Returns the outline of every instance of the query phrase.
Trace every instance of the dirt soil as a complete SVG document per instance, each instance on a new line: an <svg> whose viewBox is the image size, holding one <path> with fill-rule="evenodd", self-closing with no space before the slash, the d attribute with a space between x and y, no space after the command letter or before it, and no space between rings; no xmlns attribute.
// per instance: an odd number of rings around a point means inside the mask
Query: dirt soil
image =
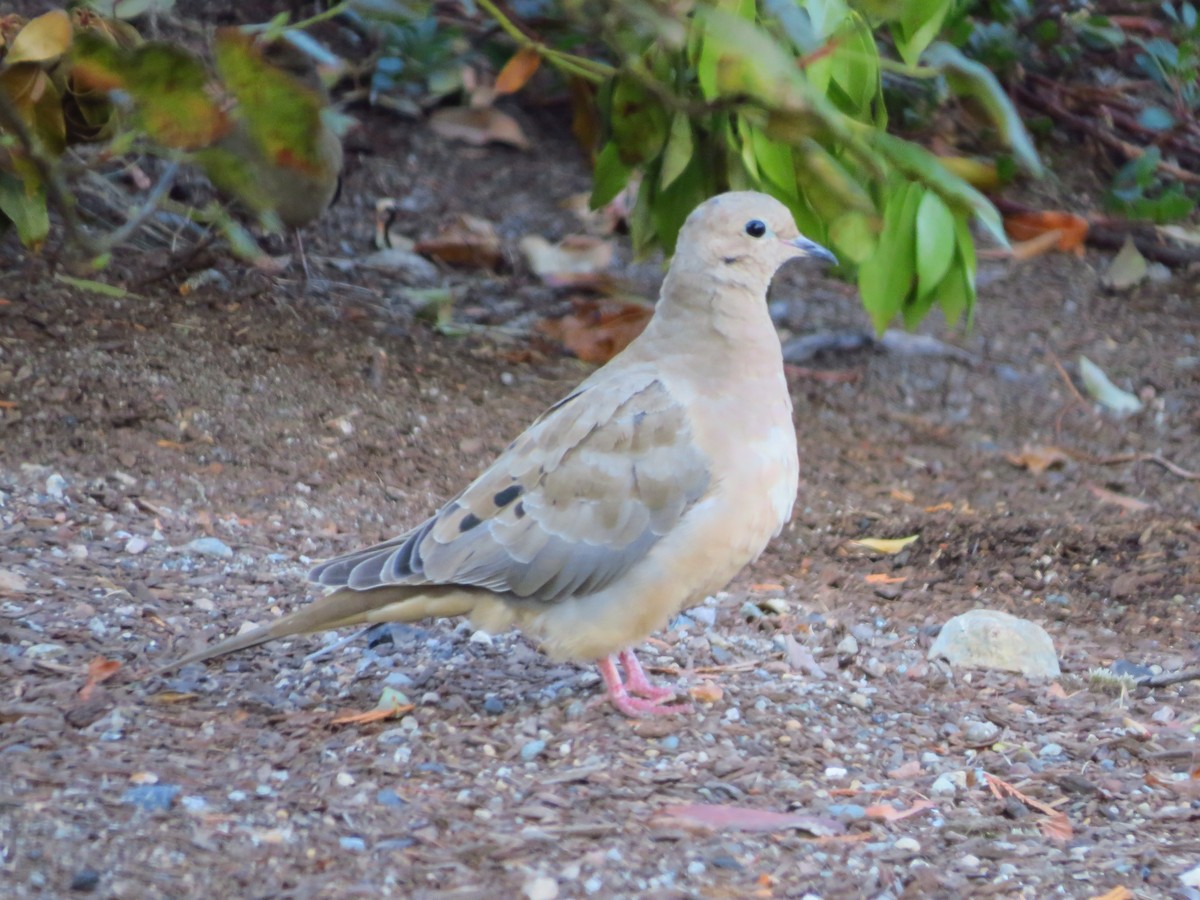
<svg viewBox="0 0 1200 900"><path fill-rule="evenodd" d="M523 269L515 242L530 231L556 239L579 228L559 201L589 186L586 168L552 112L521 115L537 150L469 149L440 140L419 124L372 118L352 141L341 203L305 235L316 278L306 289L293 269L275 278L214 255L218 279L181 296L179 272L153 281L168 252L129 250L102 277L134 292L121 299L76 289L6 236L0 251L0 565L0 892L6 896L203 897L900 897L1195 896L1200 857L1197 682L1123 687L1089 676L1096 666L1159 677L1198 668L1200 589L1200 427L1200 304L1192 272L1121 295L1100 287L1101 255L985 265L976 328L967 336L931 321L924 330L968 351L964 358L867 351L815 359L791 378L803 475L793 523L726 591L638 648L656 676L695 698L695 713L670 720L629 721L603 702L594 671L550 662L520 635L484 636L455 621L291 640L145 682L128 677L307 600L304 574L312 561L399 533L433 510L588 369L530 335L536 318L564 312L569 302ZM444 270L437 279L458 291L450 337L415 316L394 275L363 267L378 197L402 200L402 230L419 239L462 211L496 223L509 256L499 274ZM925 656L946 619L979 606L1038 621L1054 639L1064 673L1053 681L954 668ZM790 268L776 281L772 305L785 336L867 325L851 289ZM1122 419L1076 399L1055 361L1074 377L1082 353L1145 401L1144 412ZM373 709L389 690L416 704L406 717L337 725L337 716ZM1036 474L1007 460L1027 445L1064 451L1056 466ZM713 828L708 816L734 816L729 806L794 815L788 822L748 820ZM898 555L878 555L852 540L919 536ZM121 662L116 678L81 693L95 660ZM633 266L617 265L652 297L658 266Z"/></svg>

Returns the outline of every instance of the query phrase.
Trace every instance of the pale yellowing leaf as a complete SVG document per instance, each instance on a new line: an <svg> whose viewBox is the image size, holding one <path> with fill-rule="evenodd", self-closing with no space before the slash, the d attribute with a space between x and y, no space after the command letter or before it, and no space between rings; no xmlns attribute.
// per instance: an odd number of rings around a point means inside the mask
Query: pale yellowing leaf
<svg viewBox="0 0 1200 900"><path fill-rule="evenodd" d="M918 539L919 535L915 534L903 538L885 539L864 539L853 541L850 543L878 553L893 555L898 553Z"/></svg>
<svg viewBox="0 0 1200 900"><path fill-rule="evenodd" d="M70 19L67 13L61 10L53 10L28 22L13 40L10 51L5 59L5 63L10 66L19 62L45 62L58 58L70 47L72 40L72 31Z"/></svg>

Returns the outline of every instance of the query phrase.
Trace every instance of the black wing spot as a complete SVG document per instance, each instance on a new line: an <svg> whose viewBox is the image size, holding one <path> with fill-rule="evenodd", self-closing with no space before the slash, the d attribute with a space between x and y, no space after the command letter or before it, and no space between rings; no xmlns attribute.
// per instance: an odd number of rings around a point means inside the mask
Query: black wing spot
<svg viewBox="0 0 1200 900"><path fill-rule="evenodd" d="M460 521L459 528L460 533L466 532L480 525L482 520L472 513L469 513Z"/></svg>
<svg viewBox="0 0 1200 900"><path fill-rule="evenodd" d="M494 503L498 508L506 506L519 497L523 491L523 486L519 484L513 484L508 487L496 493L493 498Z"/></svg>

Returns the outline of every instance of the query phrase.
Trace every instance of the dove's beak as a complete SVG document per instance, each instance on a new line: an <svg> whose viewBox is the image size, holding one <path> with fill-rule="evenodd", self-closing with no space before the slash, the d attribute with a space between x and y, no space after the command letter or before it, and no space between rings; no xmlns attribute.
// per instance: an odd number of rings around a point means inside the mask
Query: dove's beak
<svg viewBox="0 0 1200 900"><path fill-rule="evenodd" d="M819 244L801 235L792 240L786 242L791 246L798 249L804 256L822 260L836 266L839 262L833 253Z"/></svg>

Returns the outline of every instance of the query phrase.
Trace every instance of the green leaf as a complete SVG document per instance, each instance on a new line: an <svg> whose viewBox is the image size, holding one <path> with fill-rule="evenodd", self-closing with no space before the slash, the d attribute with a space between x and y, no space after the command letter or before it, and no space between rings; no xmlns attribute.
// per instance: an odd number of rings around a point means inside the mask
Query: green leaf
<svg viewBox="0 0 1200 900"><path fill-rule="evenodd" d="M921 55L937 35L951 5L950 0L910 0L904 7L899 21L892 24L892 31L897 49L905 63L914 67Z"/></svg>
<svg viewBox="0 0 1200 900"><path fill-rule="evenodd" d="M651 215L658 240L668 256L673 253L678 233L688 215L712 193L706 182L705 167L699 158L694 158L681 174L673 182L670 187L659 191L651 209Z"/></svg>
<svg viewBox="0 0 1200 900"><path fill-rule="evenodd" d="M953 327L959 320L964 311L968 313L967 328L971 323L971 317L974 307L976 295L973 279L968 277L962 266L951 268L942 284L934 294L948 324Z"/></svg>
<svg viewBox="0 0 1200 900"><path fill-rule="evenodd" d="M326 165L321 144L323 129L321 112L327 104L311 59L284 39L264 44L236 28L220 28L214 40L214 54L218 71L229 90L238 100L237 115L254 145L260 150L268 165L290 170L312 177L320 177Z"/></svg>
<svg viewBox="0 0 1200 900"><path fill-rule="evenodd" d="M877 332L882 333L893 319L902 309L912 290L915 273L915 219L920 202L926 191L921 184L901 182L887 198L884 214L884 225L874 255L860 267L858 275L859 290L868 313L871 317Z"/></svg>
<svg viewBox="0 0 1200 900"><path fill-rule="evenodd" d="M766 182L767 191L789 203L798 198L799 194L796 171L792 149L784 143L772 140L759 128L748 127L748 143L752 150L762 180Z"/></svg>
<svg viewBox="0 0 1200 900"><path fill-rule="evenodd" d="M1019 164L1034 177L1041 177L1043 170L1039 156L1019 115L1005 91L991 71L980 63L969 59L958 49L947 43L939 42L930 47L924 54L927 64L940 68L949 86L957 95L971 97L984 107L1008 144Z"/></svg>
<svg viewBox="0 0 1200 900"><path fill-rule="evenodd" d="M869 136L869 140L878 151L903 173L922 182L934 190L949 204L962 210L971 210L1000 246L1007 247L1008 242L999 213L987 198L964 181L951 173L940 164L935 156L919 146L881 131L873 131Z"/></svg>
<svg viewBox="0 0 1200 900"><path fill-rule="evenodd" d="M54 280L82 290L108 297L120 299L131 296L128 290L122 287L93 280L74 277L61 273L54 274Z"/></svg>
<svg viewBox="0 0 1200 900"><path fill-rule="evenodd" d="M612 140L618 147L621 161L628 166L636 166L658 156L666 140L668 125L667 114L658 101L651 97L639 83L629 76L618 76L613 89L611 121Z"/></svg>
<svg viewBox="0 0 1200 900"><path fill-rule="evenodd" d="M715 54L715 80L716 96L737 97L746 96L755 97L769 106L787 109L806 109L810 107L808 87L799 74L794 57L769 33L739 16L712 7L699 7L694 16L704 29L706 53Z"/></svg>
<svg viewBox="0 0 1200 900"><path fill-rule="evenodd" d="M590 204L593 209L605 206L613 200L627 184L632 170L621 161L618 148L614 142L608 141L597 157L593 175L594 181Z"/></svg>
<svg viewBox="0 0 1200 900"><path fill-rule="evenodd" d="M691 122L687 114L681 111L675 114L663 153L662 171L660 177L660 185L665 190L676 180L692 160L694 153Z"/></svg>
<svg viewBox="0 0 1200 900"><path fill-rule="evenodd" d="M877 243L877 236L872 217L857 211L849 211L838 217L829 228L829 239L839 258L858 265L869 259L875 251Z"/></svg>
<svg viewBox="0 0 1200 900"><path fill-rule="evenodd" d="M921 200L916 217L916 267L918 278L918 298L930 296L945 277L955 257L957 244L954 215L937 194L929 190Z"/></svg>
<svg viewBox="0 0 1200 900"><path fill-rule="evenodd" d="M15 226L22 244L27 248L35 250L41 246L49 232L49 223L44 186L34 177L26 183L10 172L0 171L0 210Z"/></svg>

